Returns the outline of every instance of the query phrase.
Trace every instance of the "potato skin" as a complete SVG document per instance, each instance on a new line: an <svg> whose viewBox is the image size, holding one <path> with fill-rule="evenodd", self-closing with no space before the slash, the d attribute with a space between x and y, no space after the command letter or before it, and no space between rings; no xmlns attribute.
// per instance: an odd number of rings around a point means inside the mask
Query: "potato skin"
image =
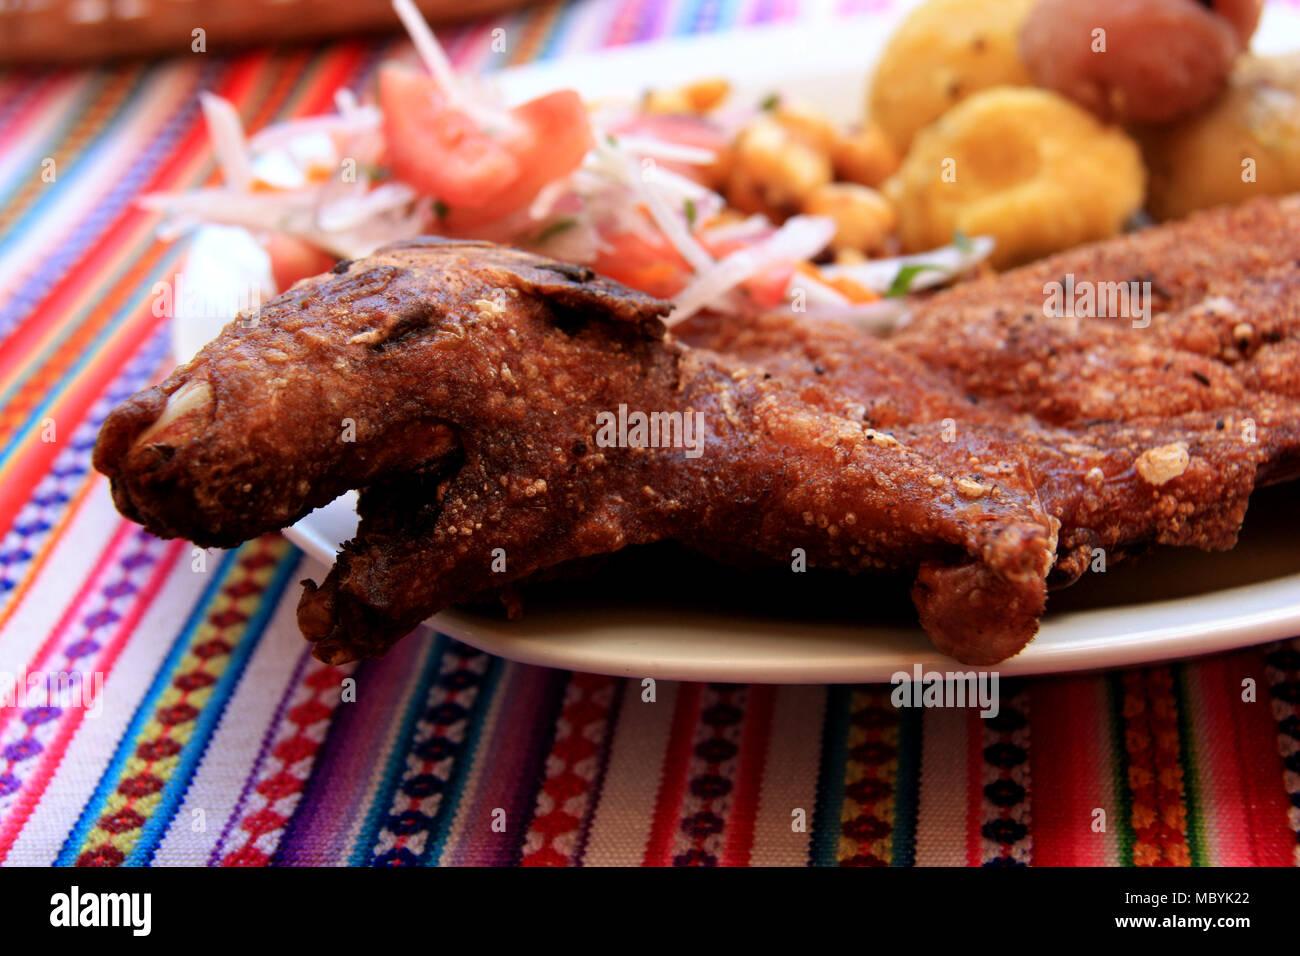
<svg viewBox="0 0 1300 956"><path fill-rule="evenodd" d="M898 210L900 239L905 252L916 252L948 244L958 229L969 236L990 234L998 242L990 260L998 269L1015 265L1085 242L1114 236L1143 203L1145 173L1137 145L1120 129L1104 126L1086 111L1052 92L1031 88L1003 87L982 91L963 101L918 135L898 174L889 181L885 191Z"/></svg>
<svg viewBox="0 0 1300 956"><path fill-rule="evenodd" d="M1196 210L1222 204L1236 204L1258 196L1281 195L1300 190L1300 52L1270 57L1244 56L1235 68L1227 90L1206 111L1172 125L1141 130L1140 138L1150 173L1149 211L1157 220L1180 218ZM1255 182L1243 181L1243 161L1253 158Z"/></svg>
<svg viewBox="0 0 1300 956"><path fill-rule="evenodd" d="M1227 20L1239 37L1243 50L1248 47L1262 15L1264 0L1213 0L1211 5L1215 14Z"/></svg>
<svg viewBox="0 0 1300 956"><path fill-rule="evenodd" d="M980 90L997 85L1032 85L1033 79L1019 56L1018 41L1021 28L1036 0L929 0L911 13L888 42L871 80L867 100L867 119L879 124L900 154L905 154L915 134L964 98Z"/></svg>
<svg viewBox="0 0 1300 956"><path fill-rule="evenodd" d="M1234 61L1244 48L1258 19L1262 0L1220 0L1215 11L1193 0L1040 0L1028 17L1020 38L1020 54L1037 82L1077 102L1104 120L1131 123L1169 122L1194 113L1224 88Z"/></svg>

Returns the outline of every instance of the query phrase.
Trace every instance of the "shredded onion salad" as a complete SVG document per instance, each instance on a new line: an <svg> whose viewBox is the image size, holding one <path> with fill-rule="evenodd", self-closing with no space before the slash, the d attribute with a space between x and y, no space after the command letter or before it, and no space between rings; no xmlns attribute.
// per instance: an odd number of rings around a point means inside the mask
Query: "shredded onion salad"
<svg viewBox="0 0 1300 956"><path fill-rule="evenodd" d="M834 317L883 333L905 319L904 294L951 281L988 257L993 240L981 236L918 256L877 259L850 265L815 265L836 232L832 219L798 214L778 226L760 214L740 219L704 181L703 171L715 162L736 128L753 115L649 116L632 105L587 106L572 90L557 91L511 108L490 85L457 74L412 0L394 0L394 6L411 38L424 70L391 62L380 68L377 102L362 103L350 89L337 91L334 113L275 124L248 138L232 104L212 94L201 94L201 106L223 182L220 187L145 196L141 203L165 214L164 234L174 235L205 222L245 227L266 247L278 287L325 270L337 258L359 258L390 242L428 233L505 242L593 268L635 288L673 300L670 326L704 309L751 313L785 307L807 318Z"/></svg>

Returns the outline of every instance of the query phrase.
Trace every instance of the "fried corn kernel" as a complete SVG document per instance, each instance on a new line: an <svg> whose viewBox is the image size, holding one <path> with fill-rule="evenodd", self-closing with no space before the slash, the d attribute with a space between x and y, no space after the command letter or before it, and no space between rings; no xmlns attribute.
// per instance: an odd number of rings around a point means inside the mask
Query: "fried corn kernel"
<svg viewBox="0 0 1300 956"><path fill-rule="evenodd" d="M801 136L808 142L829 155L830 151L840 135L839 131L829 118L809 105L798 101L792 102L782 100L772 113L773 118L784 127Z"/></svg>
<svg viewBox="0 0 1300 956"><path fill-rule="evenodd" d="M677 114L688 113L701 114L710 112L727 99L731 92L730 82L720 77L702 79L675 89L647 91L642 100L642 107L646 112L664 114Z"/></svg>
<svg viewBox="0 0 1300 956"><path fill-rule="evenodd" d="M832 166L837 179L876 188L897 171L900 164L900 156L890 140L878 124L870 123L837 137L831 147Z"/></svg>
<svg viewBox="0 0 1300 956"><path fill-rule="evenodd" d="M781 220L800 210L806 198L815 190L831 181L832 171L829 158L806 138L764 114L750 122L738 135L730 152L727 195L733 205L747 213L768 213Z"/></svg>
<svg viewBox="0 0 1300 956"><path fill-rule="evenodd" d="M887 183L884 191L898 209L900 241L905 252L918 252L948 244L958 230L967 235L990 235L997 241L990 261L1002 269L1087 242L1114 236L1142 203L1146 176L1137 146L1121 129L1105 126L1080 107L1049 91L1003 86L971 96L918 135L898 174Z"/></svg>
<svg viewBox="0 0 1300 956"><path fill-rule="evenodd" d="M813 190L804 203L804 211L809 214L829 217L836 223L836 232L831 242L831 249L836 252L852 250L868 255L883 252L897 225L897 216L892 206L884 196L871 188L854 183L830 183Z"/></svg>

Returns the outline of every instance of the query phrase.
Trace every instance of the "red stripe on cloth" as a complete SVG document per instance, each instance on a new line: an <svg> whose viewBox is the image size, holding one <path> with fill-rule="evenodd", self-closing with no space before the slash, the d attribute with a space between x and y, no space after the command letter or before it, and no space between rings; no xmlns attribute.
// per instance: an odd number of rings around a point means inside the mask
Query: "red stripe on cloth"
<svg viewBox="0 0 1300 956"><path fill-rule="evenodd" d="M165 320L155 318L148 311L126 324L123 329L77 380L73 388L45 414L56 423L58 441L29 440L15 454L12 467L7 473L0 489L0 529L9 529L37 486L49 472L55 460L66 448L66 441L86 417L90 409L132 356Z"/></svg>
<svg viewBox="0 0 1300 956"><path fill-rule="evenodd" d="M7 149L12 145L12 141L21 138L33 118L44 115L52 100L56 99L61 93L63 88L76 81L72 74L52 75L37 81L37 88L31 94L28 100L9 120L0 130L0 148ZM5 84L5 88L0 88L0 103L17 92L10 87L17 87L19 82Z"/></svg>
<svg viewBox="0 0 1300 956"><path fill-rule="evenodd" d="M162 321L145 311L115 336L113 343L50 415L58 421L80 423L96 398L129 357ZM35 317L62 313L82 290L83 285L103 272L105 260L119 252L122 230L148 226L155 214L131 207L113 228L108 229L76 269L60 280L15 334L37 336L42 330ZM44 477L62 446L58 442L33 444L18 457L0 489L0 529L9 527L39 481ZM355 46L320 73L315 89L302 105L306 111L324 109L341 80L353 74L363 52ZM103 319L84 328L88 330L107 321L112 311L136 293L136 284L167 251L164 245L155 243L114 289L115 297L96 307ZM206 145L206 132L196 119L181 145L161 167L144 191L160 189L179 174L175 170L188 164L188 158ZM239 63L217 92L239 99L256 81L255 59ZM273 113L283 98L269 97L257 116ZM297 72L290 70L277 87L296 82ZM76 341L70 339L59 352L67 357Z"/></svg>
<svg viewBox="0 0 1300 956"><path fill-rule="evenodd" d="M656 800L656 810L642 866L669 866L675 831L679 823L695 726L698 719L703 686L698 683L684 683L679 686L675 710Z"/></svg>
<svg viewBox="0 0 1300 956"><path fill-rule="evenodd" d="M757 814L767 752L770 742L774 701L776 689L772 685L757 684L749 686L745 723L730 811L728 815L726 843L720 862L724 866L749 866L754 839Z"/></svg>
<svg viewBox="0 0 1300 956"><path fill-rule="evenodd" d="M97 582L110 562L117 554L126 538L134 531L135 526L128 521L122 520L53 628L26 666L28 672L41 671L59 643L62 635L71 625L76 616L91 596ZM0 707L0 736L4 732L13 715L19 712L18 707Z"/></svg>
<svg viewBox="0 0 1300 956"><path fill-rule="evenodd" d="M1198 691L1195 702L1205 732L1196 740L1201 800L1219 825L1206 842L1217 866L1287 866L1293 863L1295 836L1289 826L1287 794L1281 784L1281 767L1276 775L1261 772L1261 754L1271 757L1275 752L1276 727L1270 711L1262 647L1201 661L1190 667ZM1246 677L1255 680L1256 700L1244 702L1242 682Z"/></svg>
<svg viewBox="0 0 1300 956"><path fill-rule="evenodd" d="M1091 830L1093 809L1107 807L1109 785L1106 779L1111 770L1105 744L1108 738L1108 715L1101 707L1102 698L1096 677L1086 676L1034 681L1031 685L1032 730L1035 740L1030 756L1034 821L1033 864L1051 866L1108 866L1106 837Z"/></svg>
<svg viewBox="0 0 1300 956"><path fill-rule="evenodd" d="M267 761L254 768L257 779L249 803L237 808L242 814L220 859L222 867L268 866L285 827L297 806L337 707L341 705L342 680L353 675L354 665L339 667L314 662L298 683L286 712L277 719L275 743L268 748Z"/></svg>
<svg viewBox="0 0 1300 956"><path fill-rule="evenodd" d="M61 720L58 731L43 752L38 769L32 773L0 830L0 864L3 862L61 763L68 746L83 720L86 710L84 702ZM182 550L189 544L181 539L170 543L147 583L120 622L113 638L96 662L96 670L104 674L105 683L112 672L116 662L126 644L135 631L140 620L172 571Z"/></svg>
<svg viewBox="0 0 1300 956"><path fill-rule="evenodd" d="M124 208L115 221L107 226L79 262L54 284L9 336L4 354L0 356L0 369L4 369L6 358L10 363L26 355L48 331L51 316L62 316L85 286L103 276L107 260L119 252L129 230L150 229L159 216L131 204ZM180 183L181 177L203 150L207 150L207 133L201 117L196 112L185 134L168 158L158 167L150 181L142 187L141 193L164 191ZM254 60L238 61L214 88L214 93L238 103L255 84L257 76Z"/></svg>
<svg viewBox="0 0 1300 956"><path fill-rule="evenodd" d="M977 708L968 708L967 729L968 750L967 755L967 805L966 828L967 866L981 866L983 845L982 822L984 758L984 724Z"/></svg>
<svg viewBox="0 0 1300 956"><path fill-rule="evenodd" d="M545 767L545 773L521 856L522 866L572 866L580 857L582 835L589 825L599 791L598 784L608 753L616 695L623 687L621 679L575 671L570 678Z"/></svg>
<svg viewBox="0 0 1300 956"><path fill-rule="evenodd" d="M1240 700L1240 678L1246 675L1254 679L1257 692L1257 704L1250 706L1236 725L1242 743L1237 752L1241 760L1240 774L1243 781L1250 830L1258 853L1257 866L1290 866L1296 863L1297 840L1289 821L1292 802L1283 785L1283 770L1279 758L1272 765L1273 772L1259 772L1259 763L1251 759L1252 755L1263 753L1278 755L1277 742L1278 727L1271 717L1265 656L1266 647L1255 647L1242 653L1247 672L1239 676L1236 686Z"/></svg>

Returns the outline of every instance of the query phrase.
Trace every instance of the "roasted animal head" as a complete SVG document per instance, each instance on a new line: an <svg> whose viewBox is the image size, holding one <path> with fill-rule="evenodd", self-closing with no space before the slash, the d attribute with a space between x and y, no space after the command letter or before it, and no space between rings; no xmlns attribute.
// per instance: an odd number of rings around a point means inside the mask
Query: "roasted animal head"
<svg viewBox="0 0 1300 956"><path fill-rule="evenodd" d="M385 247L361 265L341 261L332 272L300 282L249 317L241 318L165 381L129 399L106 419L94 452L94 466L109 477L120 512L162 536L183 536L206 546L228 546L289 524L345 491L394 473L436 473L465 448L514 434L527 416L576 413L570 406L614 389L643 363L648 343L659 343L667 304L611 283L588 270L486 243L417 239ZM530 390L527 409L516 383L548 378L555 407L536 408L538 390ZM574 393L573 367L586 367L593 396Z"/></svg>

